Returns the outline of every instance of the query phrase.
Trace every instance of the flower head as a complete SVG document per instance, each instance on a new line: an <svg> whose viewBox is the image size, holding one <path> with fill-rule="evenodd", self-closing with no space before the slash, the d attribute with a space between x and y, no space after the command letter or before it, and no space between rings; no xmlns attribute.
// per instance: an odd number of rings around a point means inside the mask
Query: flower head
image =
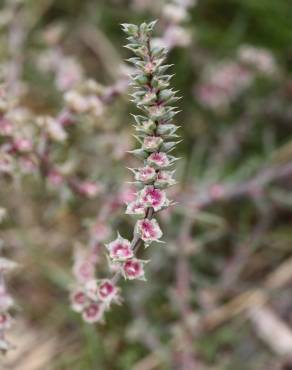
<svg viewBox="0 0 292 370"><path fill-rule="evenodd" d="M148 207L152 207L155 211L161 210L160 209L167 204L167 200L165 192L152 186L146 186L140 193L140 194L139 198L141 203Z"/></svg>
<svg viewBox="0 0 292 370"><path fill-rule="evenodd" d="M156 153L152 153L147 159L147 163L155 168L164 168L168 166L169 166L170 162L168 157L166 153L162 152L154 152Z"/></svg>
<svg viewBox="0 0 292 370"><path fill-rule="evenodd" d="M157 136L147 136L144 138L143 145L143 149L149 152L153 152L157 151L163 142L163 140L161 137Z"/></svg>
<svg viewBox="0 0 292 370"><path fill-rule="evenodd" d="M104 311L104 307L103 307L102 303L98 302L91 302L84 308L82 312L82 316L85 321L89 323L94 323L99 321L102 319Z"/></svg>
<svg viewBox="0 0 292 370"><path fill-rule="evenodd" d="M73 268L73 272L76 278L80 283L84 283L94 278L95 269L94 265L90 260L86 259L81 259L77 258L74 264Z"/></svg>
<svg viewBox="0 0 292 370"><path fill-rule="evenodd" d="M109 280L107 279L105 279L101 281L98 288L98 296L101 301L111 302L113 299L117 297L118 290L116 286Z"/></svg>
<svg viewBox="0 0 292 370"><path fill-rule="evenodd" d="M137 200L134 201L128 204L126 211L126 214L132 215L142 218L140 217L144 218L145 216L145 210L146 210L145 206L141 201Z"/></svg>
<svg viewBox="0 0 292 370"><path fill-rule="evenodd" d="M71 301L71 306L74 311L78 312L82 312L89 300L85 293L83 289L79 288L71 293L70 299Z"/></svg>
<svg viewBox="0 0 292 370"><path fill-rule="evenodd" d="M92 227L92 232L96 241L100 242L106 240L110 235L111 231L108 225L103 222L101 222L97 221Z"/></svg>
<svg viewBox="0 0 292 370"><path fill-rule="evenodd" d="M142 182L146 184L151 183L155 179L157 174L156 173L155 169L149 166L144 166L146 167L140 168L134 171L135 175L135 180Z"/></svg>
<svg viewBox="0 0 292 370"><path fill-rule="evenodd" d="M135 279L139 279L143 280L145 279L144 274L144 270L143 265L145 262L141 260L133 258L123 263L122 267L122 271L125 278L131 280Z"/></svg>
<svg viewBox="0 0 292 370"><path fill-rule="evenodd" d="M125 260L133 257L133 250L132 250L130 241L118 235L117 239L106 245L107 248L109 252L110 258L114 260Z"/></svg>
<svg viewBox="0 0 292 370"><path fill-rule="evenodd" d="M138 220L136 224L136 231L140 236L142 240L146 243L150 243L150 242L159 240L162 236L163 235L159 225L157 221L154 219L148 220L150 219L144 219L142 220Z"/></svg>

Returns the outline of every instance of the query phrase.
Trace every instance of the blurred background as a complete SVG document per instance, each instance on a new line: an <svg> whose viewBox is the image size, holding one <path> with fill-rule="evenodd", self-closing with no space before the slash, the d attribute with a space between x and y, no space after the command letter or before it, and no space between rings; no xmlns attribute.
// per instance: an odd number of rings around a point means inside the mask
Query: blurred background
<svg viewBox="0 0 292 370"><path fill-rule="evenodd" d="M8 213L1 225L1 254L18 263L18 268L7 280L7 286L16 303L12 312L14 322L6 337L16 347L0 360L1 369L26 370L272 370L292 370L292 198L291 194L292 176L292 77L292 2L283 0L2 0L0 14L0 76L1 80L0 159L0 207ZM152 261L146 265L147 283L139 281L122 283L124 302L111 308L103 325L88 325L70 306L70 288L76 284L76 271L90 256L94 256L93 269L99 277L107 276L108 270L103 244L116 236L116 229L131 239L133 221L124 214L124 204L133 193L127 168L137 162L126 152L135 147L131 114L137 110L129 101L128 75L131 71L124 61L131 55L123 46L126 41L119 24L148 21L158 19L154 41L168 48L174 88L180 91L179 113L176 119L183 141L178 147L177 184L168 194L179 203L160 215L166 245L149 247L142 255Z"/></svg>

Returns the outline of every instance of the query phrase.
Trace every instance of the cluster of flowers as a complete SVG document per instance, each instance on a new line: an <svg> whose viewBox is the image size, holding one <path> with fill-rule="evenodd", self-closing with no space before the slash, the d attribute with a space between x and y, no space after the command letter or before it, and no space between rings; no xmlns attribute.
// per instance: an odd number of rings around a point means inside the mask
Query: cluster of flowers
<svg viewBox="0 0 292 370"><path fill-rule="evenodd" d="M171 167L178 158L169 154L175 147L178 142L176 132L179 127L172 123L173 117L177 114L176 108L170 105L180 99L175 96L175 91L169 88L171 75L165 74L170 65L163 65L167 52L164 48L152 45L151 35L156 22L144 23L140 26L124 24L122 29L127 33L129 44L125 46L137 55L129 60L135 67L135 71L132 76L132 84L135 90L132 95L133 101L143 114L134 116L135 120L136 137L141 147L130 152L143 161L143 166L131 170L134 174L137 191L134 199L127 204L126 213L138 218L134 230L134 235L132 241L125 239L119 233L116 239L106 245L110 267L114 274L112 280L90 280L85 283L82 290L72 293L72 307L77 311L81 311L84 318L88 321L100 321L103 316L104 311L108 309L111 302L120 302L119 291L117 284L120 276L130 280L136 279L145 280L144 271L144 266L147 261L137 258L136 253L143 243L147 247L153 242L161 242L162 232L157 220L152 216L173 204L167 197L165 193L166 188L175 184ZM92 318L88 318L88 313L92 314ZM94 310L88 310L94 305Z"/></svg>
<svg viewBox="0 0 292 370"><path fill-rule="evenodd" d="M117 193L105 199L96 219L94 222L87 222L90 236L89 241L89 245L85 246L80 244L76 245L74 256L73 273L75 281L70 294L71 306L74 311L82 313L82 316L85 321L91 323L103 320L103 315L105 311L110 305L113 302L119 303L121 300L119 296L119 290L109 279L95 280L95 272L97 267L101 267L102 262L101 255L103 250L104 244L109 238L112 233L111 229L107 223L109 219L114 217L115 212L120 210L122 205L127 201L133 200L133 190L131 185L121 188Z"/></svg>
<svg viewBox="0 0 292 370"><path fill-rule="evenodd" d="M113 299L116 299L117 295L117 290L110 281L106 279L98 281L94 279L95 275L95 270L99 260L101 245L110 235L110 229L104 222L97 222L93 225L91 225L91 231L90 248L84 248L80 245L76 245L74 257L73 273L77 283L75 285L71 293L72 309L77 312L81 312L84 320L91 323L101 320L106 306L110 304Z"/></svg>
<svg viewBox="0 0 292 370"><path fill-rule="evenodd" d="M38 173L48 180L48 183L55 187L66 186L70 188L74 193L90 198L99 194L102 189L100 184L89 180L81 180L68 173L62 172L61 167L53 161L52 144L62 144L66 140L68 136L66 128L68 121L63 112L56 117L50 116L36 116L29 109L19 106L14 102L11 102L4 86L1 87L0 96L0 174L12 177L17 174L22 175ZM66 115L71 117L70 122L74 119L71 111L67 110Z"/></svg>
<svg viewBox="0 0 292 370"><path fill-rule="evenodd" d="M196 1L192 0L173 0L163 6L162 11L162 17L166 23L166 27L162 38L161 39L162 43L169 49L176 47L186 47L190 45L191 41L191 35L190 31L186 28L184 23L189 19L189 9L196 5Z"/></svg>
<svg viewBox="0 0 292 370"><path fill-rule="evenodd" d="M43 40L49 47L37 56L36 63L42 72L49 73L53 75L56 88L63 94L66 107L71 113L80 114L87 114L94 118L99 117L104 113L105 106L112 101L115 97L120 95L128 89L128 79L125 72L121 66L119 73L119 77L113 85L106 87L91 79L87 79L82 67L76 58L64 54L63 50L59 46L64 30L62 26L53 24L43 33Z"/></svg>
<svg viewBox="0 0 292 370"><path fill-rule="evenodd" d="M62 157L62 163L58 163L58 153L69 137L69 127L76 125L80 119L79 115L90 115L94 119L104 113L104 107L127 88L129 84L124 81L119 81L114 85L107 88L100 85L95 81L83 79L83 73L73 78L79 67L69 58L64 57L61 51L55 61L54 67L62 65L59 58L64 58L69 70L56 70L57 76L56 82L58 87L64 95L65 108L55 116L40 116L25 106L20 105L18 101L26 101L20 96L11 97L7 84L0 86L0 177L10 180L12 178L19 178L23 175L36 174L41 176L62 195L68 187L75 194L88 198L97 197L103 190L103 185L98 181L80 178L73 174L74 167L66 166ZM8 312L13 305L13 301L5 288L4 274L13 268L15 264L7 259L0 258L0 350L7 351L11 346L5 338L5 331L10 327L12 320ZM80 276L93 269L97 255L98 246L96 243L87 256L83 256L84 263L80 264L81 256L77 257L74 266L76 275ZM114 210L120 203L120 199L112 199L109 203ZM82 95L76 97L73 90L78 87ZM98 232L99 236L99 243L103 240L100 234L105 233L100 227ZM88 312L89 318L94 310L90 307Z"/></svg>
<svg viewBox="0 0 292 370"><path fill-rule="evenodd" d="M151 0L132 0L135 10L145 11L146 9L156 15L159 14L163 30L161 37L153 39L153 43L171 49L175 47L186 47L190 45L191 41L191 35L190 30L186 27L186 23L189 19L189 10L196 5L197 1L195 0L183 0L155 1L155 3Z"/></svg>
<svg viewBox="0 0 292 370"><path fill-rule="evenodd" d="M15 262L3 257L0 257L0 351L4 353L8 351L13 345L6 339L6 331L11 327L13 320L10 314L10 311L14 304L14 300L10 295L6 288L5 275L17 267ZM0 223L5 216L6 212L3 208L0 208Z"/></svg>
<svg viewBox="0 0 292 370"><path fill-rule="evenodd" d="M215 65L207 66L203 72L201 80L195 90L195 96L201 104L212 110L218 110L225 109L245 91L253 82L258 75L269 77L275 76L277 70L276 63L271 53L265 49L244 45L238 49L236 60L225 61Z"/></svg>

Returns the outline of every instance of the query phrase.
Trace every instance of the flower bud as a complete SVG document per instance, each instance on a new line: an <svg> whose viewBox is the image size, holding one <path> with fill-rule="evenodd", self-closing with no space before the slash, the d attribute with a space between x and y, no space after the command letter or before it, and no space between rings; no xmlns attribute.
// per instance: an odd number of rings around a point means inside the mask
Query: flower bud
<svg viewBox="0 0 292 370"><path fill-rule="evenodd" d="M167 135L171 136L175 133L178 128L178 126L171 124L159 124L157 128L157 134L164 135L168 136Z"/></svg>
<svg viewBox="0 0 292 370"><path fill-rule="evenodd" d="M145 121L141 124L139 126L135 126L137 131L140 131L147 134L152 134L155 129L156 129L156 125L154 121L150 120L146 120L148 121Z"/></svg>

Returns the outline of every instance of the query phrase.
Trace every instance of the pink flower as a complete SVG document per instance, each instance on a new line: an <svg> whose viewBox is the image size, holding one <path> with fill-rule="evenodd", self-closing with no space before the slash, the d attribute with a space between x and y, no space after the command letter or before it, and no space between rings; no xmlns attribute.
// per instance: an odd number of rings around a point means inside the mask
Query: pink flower
<svg viewBox="0 0 292 370"><path fill-rule="evenodd" d="M195 93L196 97L202 105L204 105L212 109L216 109L220 107L228 105L229 101L229 97L227 95L222 89L222 88L217 86L210 83L206 83L199 86L195 89Z"/></svg>
<svg viewBox="0 0 292 370"><path fill-rule="evenodd" d="M101 242L105 240L109 237L111 232L109 227L105 223L97 221L92 227L92 231L95 239L96 241Z"/></svg>
<svg viewBox="0 0 292 370"><path fill-rule="evenodd" d="M133 215L144 218L145 216L145 206L139 201L134 201L130 203L129 203L126 210L126 214Z"/></svg>
<svg viewBox="0 0 292 370"><path fill-rule="evenodd" d="M109 302L113 300L116 296L118 291L115 285L111 283L111 281L106 279L104 280L102 280L99 286L98 291L98 295L100 300Z"/></svg>
<svg viewBox="0 0 292 370"><path fill-rule="evenodd" d="M163 152L155 152L157 153L152 153L147 159L148 164L156 168L163 168L169 166L170 162L168 156Z"/></svg>
<svg viewBox="0 0 292 370"><path fill-rule="evenodd" d="M273 74L276 70L276 64L273 55L266 49L261 48L257 48L248 45L244 45L239 48L238 53L239 60L243 63L249 65L253 67L261 73L268 74L268 75Z"/></svg>
<svg viewBox="0 0 292 370"><path fill-rule="evenodd" d="M144 183L149 183L153 181L156 177L156 173L155 169L149 166L145 166L147 167L140 168L135 171L135 179Z"/></svg>
<svg viewBox="0 0 292 370"><path fill-rule="evenodd" d="M207 67L205 72L203 74L203 81L196 89L195 93L201 104L203 104L212 109L226 108L247 88L249 87L253 79L253 75L249 69L237 62L227 61L219 64Z"/></svg>
<svg viewBox="0 0 292 370"><path fill-rule="evenodd" d="M106 246L109 251L110 258L114 259L115 260L125 260L133 257L133 251L131 247L131 244L129 240L122 238L118 233L118 235L117 239L106 245Z"/></svg>
<svg viewBox="0 0 292 370"><path fill-rule="evenodd" d="M167 202L166 194L163 190L157 189L152 186L146 186L140 193L140 200L142 204L143 204L147 207L151 207L156 211L160 210Z"/></svg>
<svg viewBox="0 0 292 370"><path fill-rule="evenodd" d="M149 152L153 152L159 149L159 148L163 142L163 140L161 137L155 136L147 136L144 138L143 145L143 149Z"/></svg>
<svg viewBox="0 0 292 370"><path fill-rule="evenodd" d="M100 321L102 318L104 310L104 308L102 304L97 302L92 302L83 309L82 316L85 321L89 323L94 323Z"/></svg>
<svg viewBox="0 0 292 370"><path fill-rule="evenodd" d="M144 280L144 274L143 261L136 259L131 259L127 261L122 265L122 271L125 278L128 279L132 280L135 279L139 279Z"/></svg>
<svg viewBox="0 0 292 370"><path fill-rule="evenodd" d="M141 238L145 243L149 243L152 241L156 241L162 237L162 232L160 228L160 227L155 219L150 220L148 219L144 219L142 220L138 220L136 224L135 231L139 234Z"/></svg>
<svg viewBox="0 0 292 370"><path fill-rule="evenodd" d="M14 141L14 149L19 152L23 153L24 152L29 152L31 151L33 147L32 143L30 139L23 138L19 138Z"/></svg>
<svg viewBox="0 0 292 370"><path fill-rule="evenodd" d="M57 170L56 169L52 169L48 174L48 181L54 186L58 186L62 184L64 180L64 178L61 173Z"/></svg>
<svg viewBox="0 0 292 370"><path fill-rule="evenodd" d="M1 313L0 314L0 331L8 329L11 327L12 320L10 315L8 313L4 312L3 312Z"/></svg>
<svg viewBox="0 0 292 370"><path fill-rule="evenodd" d="M98 194L100 190L100 186L99 186L95 183L88 181L84 181L78 185L78 190L80 194L85 196L89 198L93 198L94 197Z"/></svg>
<svg viewBox="0 0 292 370"><path fill-rule="evenodd" d="M80 283L84 283L94 278L95 270L93 263L88 260L81 260L77 259L74 264L73 268L73 272L76 278Z"/></svg>
<svg viewBox="0 0 292 370"><path fill-rule="evenodd" d="M88 299L84 291L80 289L77 290L73 292L72 293L70 299L71 297L71 306L74 311L78 312L82 312L88 301Z"/></svg>
<svg viewBox="0 0 292 370"><path fill-rule="evenodd" d="M128 184L123 186L119 194L118 195L118 201L123 205L133 201L136 199L136 188L132 184Z"/></svg>
<svg viewBox="0 0 292 370"><path fill-rule="evenodd" d="M0 117L0 135L3 136L10 136L13 132L13 127L12 123L8 120L6 118L2 117L1 119Z"/></svg>

